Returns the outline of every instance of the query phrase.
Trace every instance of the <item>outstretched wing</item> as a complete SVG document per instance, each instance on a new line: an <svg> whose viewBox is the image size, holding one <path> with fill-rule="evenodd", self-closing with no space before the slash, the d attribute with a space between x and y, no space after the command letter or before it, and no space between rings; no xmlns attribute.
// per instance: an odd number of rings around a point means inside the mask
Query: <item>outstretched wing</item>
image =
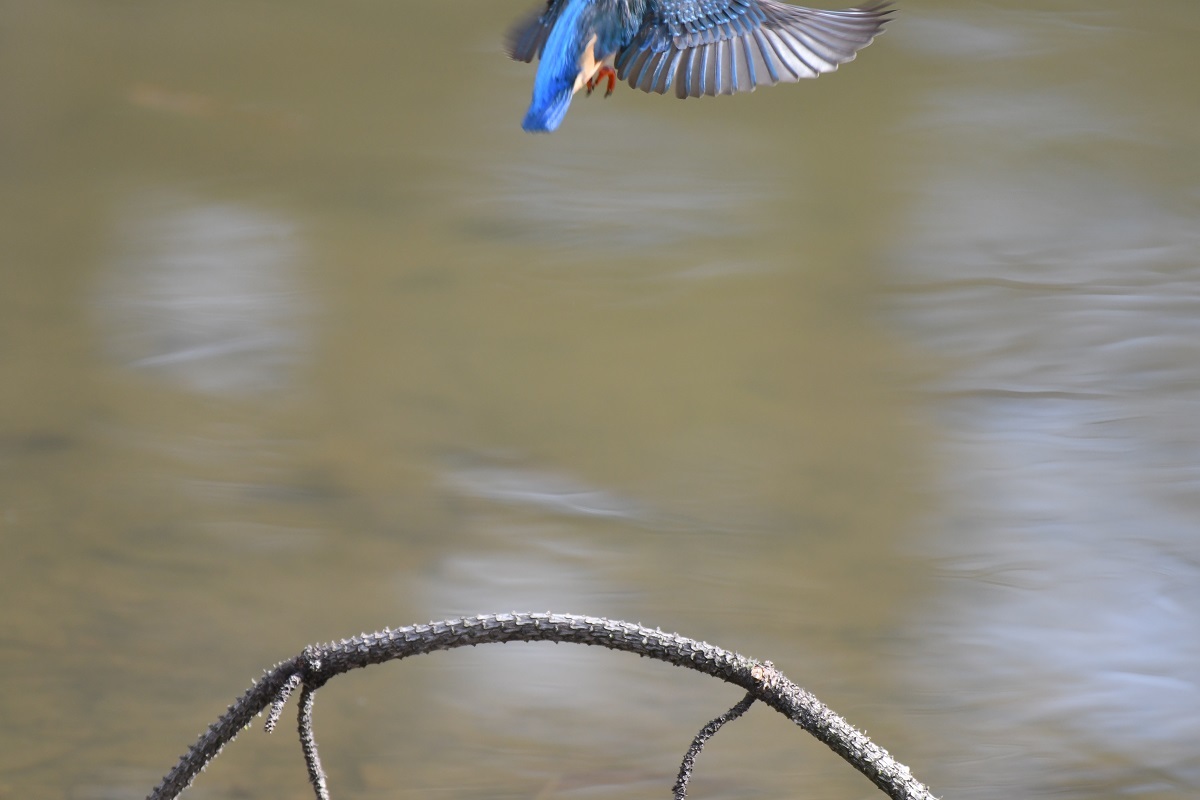
<svg viewBox="0 0 1200 800"><path fill-rule="evenodd" d="M558 13L561 3L554 0L547 0L546 7L533 12L515 24L510 30L506 39L506 51L510 58L528 63L540 57L546 41Z"/></svg>
<svg viewBox="0 0 1200 800"><path fill-rule="evenodd" d="M664 93L673 86L678 98L752 91L757 85L793 82L828 72L851 60L878 35L891 12L889 2L876 2L860 7L836 11L809 9L770 0L650 0L642 27L615 60L619 78L646 92Z"/></svg>

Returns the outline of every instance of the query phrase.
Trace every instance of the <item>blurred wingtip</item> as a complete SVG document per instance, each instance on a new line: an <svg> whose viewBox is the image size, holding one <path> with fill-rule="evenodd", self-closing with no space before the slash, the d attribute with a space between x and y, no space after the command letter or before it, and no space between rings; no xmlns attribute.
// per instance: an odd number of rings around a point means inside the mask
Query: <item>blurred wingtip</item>
<svg viewBox="0 0 1200 800"><path fill-rule="evenodd" d="M543 11L539 9L528 14L513 25L506 34L504 45L505 52L510 59L528 63L539 57L548 34L548 27L543 22Z"/></svg>

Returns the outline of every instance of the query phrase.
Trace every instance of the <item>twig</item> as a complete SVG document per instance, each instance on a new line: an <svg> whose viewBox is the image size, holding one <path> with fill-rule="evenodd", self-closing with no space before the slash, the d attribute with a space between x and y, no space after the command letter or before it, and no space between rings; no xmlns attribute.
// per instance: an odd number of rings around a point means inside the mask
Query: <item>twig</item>
<svg viewBox="0 0 1200 800"><path fill-rule="evenodd" d="M810 694L786 678L768 662L762 663L702 642L629 623L602 618L543 613L511 613L463 618L366 634L334 643L306 648L303 653L274 667L246 692L196 742L148 796L148 800L174 800L212 759L258 714L274 702L299 672L302 686L302 719L308 719L311 738L311 695L332 677L355 669L425 653L471 645L518 641L550 641L591 645L629 652L695 670L744 688L750 695L788 717L837 753L894 800L937 800L931 792L902 764ZM319 776L314 785L320 798L328 797L313 743L311 759L305 744L310 773Z"/></svg>
<svg viewBox="0 0 1200 800"><path fill-rule="evenodd" d="M294 690L302 683L302 673L296 672L290 676L271 704L271 710L264 725L265 732L269 734L274 732L286 704Z"/></svg>
<svg viewBox="0 0 1200 800"><path fill-rule="evenodd" d="M707 741L713 737L720 728L728 722L738 718L755 702L755 694L751 692L725 713L712 720L700 730L683 758L677 780L673 788L675 800L686 800L687 790L697 757Z"/></svg>
<svg viewBox="0 0 1200 800"><path fill-rule="evenodd" d="M305 686L301 694L298 718L298 731L310 779L318 800L330 800L325 773L321 765L312 725L312 711L315 694L315 690Z"/></svg>

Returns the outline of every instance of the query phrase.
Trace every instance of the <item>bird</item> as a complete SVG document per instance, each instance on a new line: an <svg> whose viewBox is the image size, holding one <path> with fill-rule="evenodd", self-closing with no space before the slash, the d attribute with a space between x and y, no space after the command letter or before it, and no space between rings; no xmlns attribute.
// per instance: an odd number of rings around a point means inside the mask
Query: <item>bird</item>
<svg viewBox="0 0 1200 800"><path fill-rule="evenodd" d="M532 99L521 127L530 132L551 132L560 127L575 93L585 88L588 95L606 83L605 97L612 94L617 79L627 81L631 87L662 95L673 89L677 98L722 95L753 91L758 85L793 82L836 70L874 40L894 10L891 2L873 2L842 10L811 9L772 0L547 0L546 4L513 26L507 40L507 53L511 59L528 63L539 58Z"/></svg>

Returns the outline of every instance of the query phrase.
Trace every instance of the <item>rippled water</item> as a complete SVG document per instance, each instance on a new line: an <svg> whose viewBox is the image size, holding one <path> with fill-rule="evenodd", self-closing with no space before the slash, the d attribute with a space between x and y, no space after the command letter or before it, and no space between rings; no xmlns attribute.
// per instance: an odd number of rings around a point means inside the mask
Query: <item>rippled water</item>
<svg viewBox="0 0 1200 800"><path fill-rule="evenodd" d="M733 98L680 102L627 90L577 102L559 133L535 138L519 130L533 74L499 53L504 29L525 7L292 3L89 6L52 1L8 7L0 63L0 240L5 244L0 320L0 797L141 798L199 731L264 668L315 641L436 618L518 608L608 615L659 626L772 661L885 745L944 797L1194 797L1199 789L1200 631L1200 106L1194 101L1200 10L1194 3L904 4L888 34L837 75ZM446 653L343 677L318 697L317 728L335 797L666 797L690 736L740 694L709 680L618 654L540 644ZM873 796L873 787L781 718L757 708L714 740L700 761L692 797ZM197 797L300 797L308 792L296 742L254 731L237 740L189 791Z"/></svg>

